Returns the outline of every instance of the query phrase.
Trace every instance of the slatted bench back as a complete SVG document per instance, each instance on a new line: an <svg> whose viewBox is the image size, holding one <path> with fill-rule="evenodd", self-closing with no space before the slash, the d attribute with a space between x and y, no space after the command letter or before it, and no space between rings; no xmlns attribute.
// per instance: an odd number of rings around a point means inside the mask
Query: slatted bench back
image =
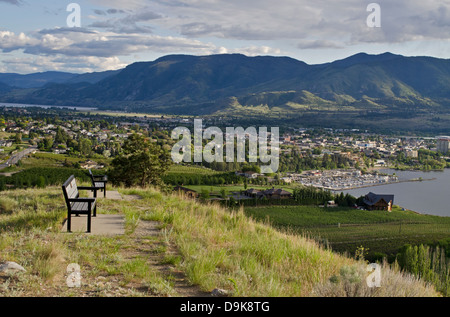
<svg viewBox="0 0 450 317"><path fill-rule="evenodd" d="M69 199L75 199L79 197L79 194L78 189L74 175L73 175L62 185L63 189L64 195L67 205L68 208L71 209L72 205L69 201Z"/></svg>

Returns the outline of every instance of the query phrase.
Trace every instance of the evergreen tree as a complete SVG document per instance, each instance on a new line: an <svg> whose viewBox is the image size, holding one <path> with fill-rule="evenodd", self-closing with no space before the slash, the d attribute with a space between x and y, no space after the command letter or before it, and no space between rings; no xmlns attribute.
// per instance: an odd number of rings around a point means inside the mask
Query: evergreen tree
<svg viewBox="0 0 450 317"><path fill-rule="evenodd" d="M162 185L162 177L166 172L171 164L170 153L162 149L162 147L150 142L150 140L139 134L133 134L126 140L122 149L122 153L117 156L112 162L112 168L109 173L113 183L117 184L121 183L128 187L135 186L145 187L149 185Z"/></svg>

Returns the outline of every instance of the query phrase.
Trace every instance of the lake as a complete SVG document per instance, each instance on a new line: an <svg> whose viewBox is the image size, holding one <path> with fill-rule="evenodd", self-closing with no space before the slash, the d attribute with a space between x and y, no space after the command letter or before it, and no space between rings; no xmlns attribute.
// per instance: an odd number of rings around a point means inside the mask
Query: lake
<svg viewBox="0 0 450 317"><path fill-rule="evenodd" d="M97 110L97 108L82 107L62 106L42 105L24 104L6 103L0 102L0 107L5 107L12 108L17 107L15 108L20 108L35 107L47 109L53 108L66 109L85 110L90 111Z"/></svg>
<svg viewBox="0 0 450 317"><path fill-rule="evenodd" d="M450 216L450 168L443 171L421 172L423 171L398 171L390 169L388 170L380 170L380 172L391 174L395 173L398 177L400 181L423 178L423 181L409 182L403 182L383 185L356 189L348 190L342 192L358 197L366 194L372 191L377 194L394 194L394 204L423 214L443 216Z"/></svg>

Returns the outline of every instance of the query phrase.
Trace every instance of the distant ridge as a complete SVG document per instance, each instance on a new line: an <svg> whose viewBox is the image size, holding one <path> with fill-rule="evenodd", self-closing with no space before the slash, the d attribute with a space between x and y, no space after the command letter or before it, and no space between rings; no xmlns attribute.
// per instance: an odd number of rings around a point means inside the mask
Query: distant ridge
<svg viewBox="0 0 450 317"><path fill-rule="evenodd" d="M325 110L331 107L350 107L354 109L388 109L394 107L413 107L422 109L428 107L447 107L450 103L450 60L427 57L407 57L390 53L375 55L360 53L341 60L317 65L310 65L292 58L265 56L249 57L239 54L229 54L202 56L180 55L168 55L151 62L136 62L119 71L84 74L59 74L60 80L47 74L47 84L18 94L17 89L13 93L6 87L0 89L0 101L81 106L94 106L106 109L185 114L209 114L223 111L237 105L245 107L264 106L270 109L277 107L289 112L296 112L308 107L317 107ZM0 83L2 77L9 74L0 74Z"/></svg>
<svg viewBox="0 0 450 317"><path fill-rule="evenodd" d="M76 74L69 73L63 72L58 72L50 71L48 72L37 73L27 74L22 74L8 73L0 74L0 82L7 84L12 87L19 88L38 88L42 87L51 82L64 82L76 76Z"/></svg>

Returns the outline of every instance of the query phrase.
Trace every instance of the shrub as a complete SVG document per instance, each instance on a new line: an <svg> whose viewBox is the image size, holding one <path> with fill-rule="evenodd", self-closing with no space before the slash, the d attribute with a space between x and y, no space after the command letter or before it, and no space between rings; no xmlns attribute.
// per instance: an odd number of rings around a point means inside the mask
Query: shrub
<svg viewBox="0 0 450 317"><path fill-rule="evenodd" d="M319 297L425 297L436 296L435 289L429 284L425 284L416 277L410 274L404 272L400 272L395 266L392 267L385 262L381 266L381 287L369 287L366 279L369 274L366 269L367 263L362 262L351 266L343 266L338 275L334 275L326 282L322 284L318 284L313 291L313 295Z"/></svg>
<svg viewBox="0 0 450 317"><path fill-rule="evenodd" d="M17 201L9 197L0 197L0 214L9 214L13 213L14 209L17 207L18 203Z"/></svg>

